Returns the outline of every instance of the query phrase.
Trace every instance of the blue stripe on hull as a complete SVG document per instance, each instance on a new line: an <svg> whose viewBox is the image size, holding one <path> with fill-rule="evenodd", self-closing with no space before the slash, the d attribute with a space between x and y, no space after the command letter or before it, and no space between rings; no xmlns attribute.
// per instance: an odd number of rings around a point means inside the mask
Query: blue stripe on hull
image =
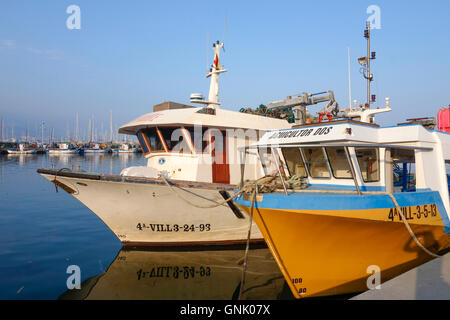
<svg viewBox="0 0 450 320"><path fill-rule="evenodd" d="M364 195L342 194L304 193L292 193L287 196L280 193L270 193L264 194L263 201L255 203L255 207L269 209L294 210L315 210L319 211L342 210L386 209L394 208L395 206L391 198L387 195ZM444 206L439 193L436 191L423 191L425 192L397 193L394 195L400 207L404 207L431 204L436 204L444 224L446 233L450 233L450 223ZM244 206L251 207L251 201L244 201L241 195L235 202Z"/></svg>
<svg viewBox="0 0 450 320"><path fill-rule="evenodd" d="M308 190L341 190L352 191L356 191L356 187L354 186L333 185L331 184L311 184L313 185L308 185ZM364 192L367 191L385 191L385 187L379 186L360 186L360 190Z"/></svg>

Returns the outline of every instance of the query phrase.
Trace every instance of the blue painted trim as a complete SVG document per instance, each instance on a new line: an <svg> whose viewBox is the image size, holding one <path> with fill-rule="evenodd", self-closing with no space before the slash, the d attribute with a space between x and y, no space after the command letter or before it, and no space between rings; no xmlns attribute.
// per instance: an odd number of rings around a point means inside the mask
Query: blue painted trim
<svg viewBox="0 0 450 320"><path fill-rule="evenodd" d="M308 189L311 190L341 190L356 191L356 187L354 186L337 185L333 184L308 184ZM359 186L361 191L384 191L387 189L383 186Z"/></svg>
<svg viewBox="0 0 450 320"><path fill-rule="evenodd" d="M369 195L337 194L327 193L329 194L317 193L291 193L287 196L280 193L271 193L269 194L264 194L263 201L255 204L256 208L290 210L315 210L319 211L340 210L388 209L396 207L388 195ZM399 193L393 194L400 207L404 207L431 204L436 204L444 224L444 229L446 233L450 233L450 222L441 198L439 192L435 191L426 191L424 192ZM239 196L234 202L247 207L251 207L251 201L243 201L243 196Z"/></svg>

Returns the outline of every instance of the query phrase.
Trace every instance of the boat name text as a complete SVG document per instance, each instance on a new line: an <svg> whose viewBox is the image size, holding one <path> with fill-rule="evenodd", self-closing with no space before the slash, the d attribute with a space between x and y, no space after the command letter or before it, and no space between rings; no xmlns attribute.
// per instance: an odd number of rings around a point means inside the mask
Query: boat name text
<svg viewBox="0 0 450 320"><path fill-rule="evenodd" d="M207 266L202 266L198 267L192 266L157 266L159 267L154 267L149 271L144 271L140 268L137 272L137 280L148 278L165 278L180 279L185 280L192 279L198 277L211 277L211 268Z"/></svg>
<svg viewBox="0 0 450 320"><path fill-rule="evenodd" d="M299 137L318 136L327 135L332 131L333 127L331 126L329 127L320 127L316 129L311 128L307 129L297 130L293 130L281 131L273 133L269 138L270 139L279 139L294 138Z"/></svg>
<svg viewBox="0 0 450 320"><path fill-rule="evenodd" d="M207 232L211 231L211 225L209 224L202 224L196 225L192 224L190 225L186 224L182 225L176 224L153 224L137 223L136 228L142 231L144 229L149 229L153 232L197 232L195 231L202 232Z"/></svg>
<svg viewBox="0 0 450 320"><path fill-rule="evenodd" d="M436 204L428 204L430 205L425 205L409 207L402 207L401 210L406 220L420 219L424 218L435 217L437 216L437 209ZM392 221L402 221L402 216L398 212L397 208L391 208L388 215L388 219Z"/></svg>

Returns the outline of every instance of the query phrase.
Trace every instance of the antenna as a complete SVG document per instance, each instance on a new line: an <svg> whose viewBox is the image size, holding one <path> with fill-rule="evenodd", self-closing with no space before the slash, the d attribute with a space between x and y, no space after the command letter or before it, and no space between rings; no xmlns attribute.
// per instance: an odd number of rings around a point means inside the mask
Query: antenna
<svg viewBox="0 0 450 320"><path fill-rule="evenodd" d="M367 56L358 58L358 62L363 66L363 75L364 77L367 81L367 97L366 108L370 108L370 104L376 100L376 96L374 95L371 96L371 91L370 87L371 83L373 80L373 76L370 71L370 61L375 59L375 57L376 53L370 51L370 32L371 28L370 21L366 21L366 28L364 31L364 36L367 40Z"/></svg>

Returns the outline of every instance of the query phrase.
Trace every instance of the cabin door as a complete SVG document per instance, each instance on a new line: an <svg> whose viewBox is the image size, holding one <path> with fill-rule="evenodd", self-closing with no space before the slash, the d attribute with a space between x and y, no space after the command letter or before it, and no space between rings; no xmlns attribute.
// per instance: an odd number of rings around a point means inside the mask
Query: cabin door
<svg viewBox="0 0 450 320"><path fill-rule="evenodd" d="M212 177L213 183L217 183L230 184L230 176L228 159L227 154L227 149L226 132L217 132L211 135L212 157L213 158L212 165Z"/></svg>

